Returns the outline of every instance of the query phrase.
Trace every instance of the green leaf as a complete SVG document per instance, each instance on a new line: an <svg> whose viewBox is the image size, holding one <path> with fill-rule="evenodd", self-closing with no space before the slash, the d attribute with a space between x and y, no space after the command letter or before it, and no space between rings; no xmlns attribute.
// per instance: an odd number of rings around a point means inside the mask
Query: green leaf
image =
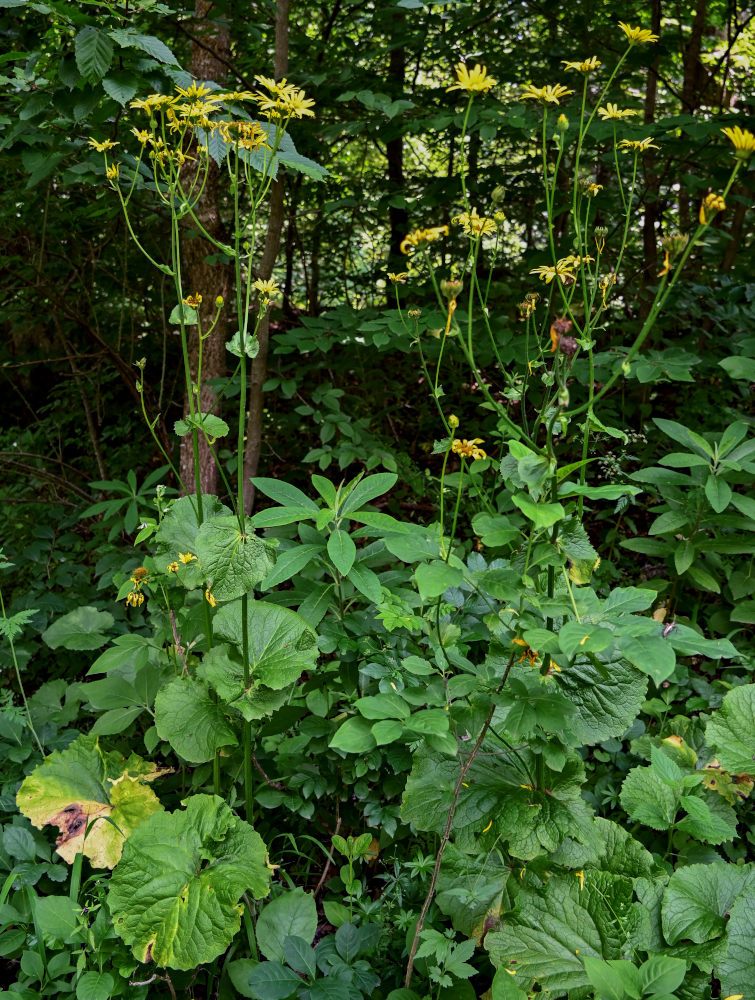
<svg viewBox="0 0 755 1000"><path fill-rule="evenodd" d="M111 74L102 80L102 86L106 93L124 108L134 96L136 92L138 84L138 78L132 73L125 71L116 71Z"/></svg>
<svg viewBox="0 0 755 1000"><path fill-rule="evenodd" d="M557 543L571 561L587 561L594 565L598 558L598 553L591 544L586 531L580 521L570 518L565 521L560 527Z"/></svg>
<svg viewBox="0 0 755 1000"><path fill-rule="evenodd" d="M491 987L491 1000L527 1000L527 994L517 987L515 978L504 969L499 969L495 974Z"/></svg>
<svg viewBox="0 0 755 1000"><path fill-rule="evenodd" d="M155 725L160 739L166 740L183 759L191 763L200 763L212 760L218 750L224 747L237 745L238 741L233 729L228 722L221 706L213 699L207 686L199 680L187 677L177 677L159 691L155 701Z"/></svg>
<svg viewBox="0 0 755 1000"><path fill-rule="evenodd" d="M483 544L488 547L495 547L505 545L521 536L521 529L512 524L509 518L502 515L492 515L481 511L472 518L472 526L475 534L479 536Z"/></svg>
<svg viewBox="0 0 755 1000"><path fill-rule="evenodd" d="M707 591L715 593L720 593L720 586L716 580L708 570L699 565L692 565L687 571L688 577L692 579L698 588Z"/></svg>
<svg viewBox="0 0 755 1000"><path fill-rule="evenodd" d="M577 709L576 715L569 720L568 733L573 745L596 744L614 737L620 737L627 730L639 713L647 692L648 680L633 668L618 654L613 654L610 660L597 657L578 656L573 664L555 675L555 683Z"/></svg>
<svg viewBox="0 0 755 1000"><path fill-rule="evenodd" d="M639 972L640 984L644 995L652 994L671 993L681 985L685 978L688 964L683 960L663 955L653 955L641 966Z"/></svg>
<svg viewBox="0 0 755 1000"><path fill-rule="evenodd" d="M648 530L648 534L653 535L678 532L688 524L692 515L685 511L667 511L658 516L652 523Z"/></svg>
<svg viewBox="0 0 755 1000"><path fill-rule="evenodd" d="M87 25L76 34L74 41L74 48L76 63L80 73L92 83L98 82L105 74L111 65L113 54L113 43L106 33L91 25Z"/></svg>
<svg viewBox="0 0 755 1000"><path fill-rule="evenodd" d="M424 602L429 601L441 596L450 587L458 586L463 580L463 571L439 559L428 563L421 563L415 570L415 579L421 596Z"/></svg>
<svg viewBox="0 0 755 1000"><path fill-rule="evenodd" d="M711 475L706 479L705 490L705 495L712 508L718 513L722 513L728 506L732 497L732 488L721 476Z"/></svg>
<svg viewBox="0 0 755 1000"><path fill-rule="evenodd" d="M679 806L679 792L666 784L652 767L637 767L630 771L623 783L620 798L622 806L632 819L656 830L667 830L674 820Z"/></svg>
<svg viewBox="0 0 755 1000"><path fill-rule="evenodd" d="M339 513L345 515L359 510L364 504L368 503L392 489L399 477L393 473L381 473L362 478L351 490L339 509Z"/></svg>
<svg viewBox="0 0 755 1000"><path fill-rule="evenodd" d="M290 935L284 939L283 945L284 957L287 964L297 972L312 978L316 976L317 968L315 951L302 937Z"/></svg>
<svg viewBox="0 0 755 1000"><path fill-rule="evenodd" d="M512 496L512 501L537 528L547 528L560 521L566 516L563 506L559 503L536 503L527 494L519 493Z"/></svg>
<svg viewBox="0 0 755 1000"><path fill-rule="evenodd" d="M310 543L296 546L278 553L274 567L261 583L260 588L264 590L271 590L292 577L314 561L325 550L321 543Z"/></svg>
<svg viewBox="0 0 755 1000"><path fill-rule="evenodd" d="M284 506L306 509L316 515L319 511L320 507L302 491L296 487L284 481L254 476L251 480L256 489L271 499Z"/></svg>
<svg viewBox="0 0 755 1000"><path fill-rule="evenodd" d="M603 603L601 610L601 618L620 613L634 613L646 610L654 603L656 596L653 591L632 587L616 588L610 592L608 597Z"/></svg>
<svg viewBox="0 0 755 1000"><path fill-rule="evenodd" d="M261 962L252 969L249 975L250 995L258 1000L285 1000L293 995L302 984L301 978L288 968L277 962Z"/></svg>
<svg viewBox="0 0 755 1000"><path fill-rule="evenodd" d="M282 894L269 902L263 909L256 923L256 933L259 949L268 959L283 961L285 957L284 943L287 937L294 936L302 939L307 945L311 944L317 930L318 920L315 898L299 887Z"/></svg>
<svg viewBox="0 0 755 1000"><path fill-rule="evenodd" d="M334 529L328 538L327 547L328 555L336 568L342 576L346 576L352 568L356 555L356 546L349 533L341 529Z"/></svg>
<svg viewBox="0 0 755 1000"><path fill-rule="evenodd" d="M161 522L157 530L155 537L161 549L169 555L170 562L177 559L179 552L197 554L196 540L199 527L197 516L197 501L195 495L188 495L175 500L171 508ZM204 519L211 519L231 514L230 509L224 505L214 496L205 493L202 498Z"/></svg>
<svg viewBox="0 0 755 1000"><path fill-rule="evenodd" d="M406 720L411 713L410 706L396 693L382 693L377 695L358 698L354 704L364 718L372 720L378 720L393 719Z"/></svg>
<svg viewBox="0 0 755 1000"><path fill-rule="evenodd" d="M733 774L747 773L755 775L755 683L737 687L726 694L720 707L706 727L706 742L714 749L717 758L723 769Z"/></svg>
<svg viewBox="0 0 755 1000"><path fill-rule="evenodd" d="M176 421L174 425L174 430L177 436L184 436L190 433L194 427L201 433L205 433L211 440L228 436L230 428L226 421L211 413L197 412L193 416L188 415L183 419Z"/></svg>
<svg viewBox="0 0 755 1000"><path fill-rule="evenodd" d="M62 942L70 942L77 933L81 922L81 907L67 896L41 896L36 900L34 914L35 921L41 933Z"/></svg>
<svg viewBox="0 0 755 1000"><path fill-rule="evenodd" d="M244 338L243 352L248 358L252 359L256 358L259 353L260 345L258 337L254 334L247 333ZM237 357L241 357L242 353L241 338L241 331L237 330L225 345L228 352Z"/></svg>
<svg viewBox="0 0 755 1000"><path fill-rule="evenodd" d="M733 840L736 835L736 821L733 814L724 804L724 808L731 813L729 823L726 817L713 812L701 797L681 795L680 806L687 811L687 815L677 823L677 828L697 839L709 844L718 845L727 841ZM712 799L711 802L720 801Z"/></svg>
<svg viewBox="0 0 755 1000"><path fill-rule="evenodd" d="M61 832L56 842L57 853L71 865L78 852L88 857L93 867L112 868L120 858L124 839L149 816L162 808L154 793L145 783L160 775L156 765L147 763L133 753L125 762L119 753L103 753L95 735L80 735L66 750L53 752L24 780L17 794L17 804L20 811L39 829L48 824L57 826Z"/></svg>
<svg viewBox="0 0 755 1000"><path fill-rule="evenodd" d="M368 600L377 605L382 601L382 588L378 577L371 569L361 562L355 562L348 574L348 578L354 585Z"/></svg>
<svg viewBox="0 0 755 1000"><path fill-rule="evenodd" d="M726 933L728 915L736 898L747 889L755 888L755 870L752 865L740 866L723 862L715 862L711 864L695 864L678 869L672 875L664 892L662 907L662 926L665 940L672 945L685 939L698 944L720 937Z"/></svg>
<svg viewBox="0 0 755 1000"><path fill-rule="evenodd" d="M673 468L709 467L710 463L709 459L693 453L674 452L667 455L658 460L660 464L667 467Z"/></svg>
<svg viewBox="0 0 755 1000"><path fill-rule="evenodd" d="M376 746L377 742L371 730L370 723L362 717L352 717L343 723L329 742L330 747L349 753L365 753Z"/></svg>
<svg viewBox="0 0 755 1000"><path fill-rule="evenodd" d="M76 1000L107 1000L112 994L115 982L112 976L105 972L90 971L84 973L76 982Z"/></svg>
<svg viewBox="0 0 755 1000"><path fill-rule="evenodd" d="M735 901L730 911L727 930L729 943L727 951L716 969L716 976L721 982L721 996L742 994L746 997L750 995L755 975L755 887L749 886Z"/></svg>
<svg viewBox="0 0 755 1000"><path fill-rule="evenodd" d="M700 455L713 459L714 455L713 449L707 441L697 433L677 422L663 418L653 418L653 421L660 430L675 441L684 444Z"/></svg>
<svg viewBox="0 0 755 1000"><path fill-rule="evenodd" d="M613 646L614 640L614 635L609 629L593 624L584 624L573 620L565 624L559 632L559 645L564 654L570 658L575 655L590 652L598 652Z"/></svg>
<svg viewBox="0 0 755 1000"><path fill-rule="evenodd" d="M509 878L510 871L497 852L471 857L461 851L451 842L444 853L437 885L436 902L441 912L450 917L455 929L466 936L479 938L485 931L486 918L499 916L503 907L503 893Z"/></svg>
<svg viewBox="0 0 755 1000"><path fill-rule="evenodd" d="M91 606L82 606L56 620L41 636L44 641L52 650L61 647L76 651L96 649L104 645L108 640L105 632L111 628L115 620L109 612L99 611Z"/></svg>
<svg viewBox="0 0 755 1000"><path fill-rule="evenodd" d="M755 381L755 359L741 356L729 356L718 363L726 372L733 379L748 381Z"/></svg>
<svg viewBox="0 0 755 1000"><path fill-rule="evenodd" d="M290 696L291 685L275 690L253 680L247 687L244 681L244 671L239 654L228 645L216 643L204 656L199 671L200 676L208 682L228 707L238 710L246 721L260 719L271 714L283 705Z"/></svg>
<svg viewBox="0 0 755 1000"><path fill-rule="evenodd" d="M235 516L209 518L200 526L196 539L197 555L201 562L203 571L216 599L226 601L251 593L255 585L265 578L274 566L274 546L256 536L251 518L246 518L244 532L240 532L238 520Z"/></svg>
<svg viewBox="0 0 755 1000"><path fill-rule="evenodd" d="M626 659L640 670L649 675L658 684L667 679L674 671L676 664L675 648L660 635L646 635L636 636L618 636L617 645Z"/></svg>
<svg viewBox="0 0 755 1000"><path fill-rule="evenodd" d="M115 929L141 963L153 962L159 967L188 970L212 961L225 951L240 927L242 906L239 900L245 891L258 900L269 892L270 872L265 844L249 824L235 817L228 806L217 796L193 795L183 811L155 814L137 829L126 842L123 855L110 880L108 903Z"/></svg>
<svg viewBox="0 0 755 1000"><path fill-rule="evenodd" d="M247 607L247 624L250 672L252 680L275 690L284 688L296 681L304 670L313 670L318 656L317 635L304 618L290 609L261 601L249 601ZM214 619L214 628L217 635L234 643L239 650L243 645L242 625L239 605L227 605L218 611Z"/></svg>
<svg viewBox="0 0 755 1000"><path fill-rule="evenodd" d="M304 174L317 181L323 181L329 172L327 168L308 157L301 154L294 150L287 150L285 151L280 151L277 156L279 162L294 170L296 172Z"/></svg>
<svg viewBox="0 0 755 1000"><path fill-rule="evenodd" d="M600 1000L627 1000L627 997L639 1000L640 996L639 972L630 961L618 960L607 961L589 956L585 956L584 963L586 973ZM682 963L685 969L687 963Z"/></svg>
<svg viewBox="0 0 755 1000"><path fill-rule="evenodd" d="M674 563L675 569L678 575L685 573L694 562L697 555L697 551L693 541L686 539L677 545L674 551Z"/></svg>
<svg viewBox="0 0 755 1000"><path fill-rule="evenodd" d="M153 36L139 34L131 28L119 29L110 31L110 37L123 47L129 47L136 48L146 53L159 62L172 66L179 66L178 61L167 46L157 38Z"/></svg>

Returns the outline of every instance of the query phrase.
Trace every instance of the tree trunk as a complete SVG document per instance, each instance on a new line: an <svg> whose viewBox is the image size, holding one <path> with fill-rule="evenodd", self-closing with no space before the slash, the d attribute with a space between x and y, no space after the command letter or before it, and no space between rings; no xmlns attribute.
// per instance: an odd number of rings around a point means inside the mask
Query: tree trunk
<svg viewBox="0 0 755 1000"><path fill-rule="evenodd" d="M394 101L404 97L404 89L406 56L402 38L405 31L405 17L403 13L395 12L392 18L392 36L390 40L391 46L388 73L388 91ZM391 198L404 195L403 146L403 136L400 116L394 119L391 127L396 129L397 133L387 140L386 147L388 174L388 193ZM408 213L404 206L389 205L390 246L389 251L389 270L402 271L405 260L400 251L400 245L407 232L408 226ZM395 293L393 287L389 285L388 292L389 306L395 302Z"/></svg>
<svg viewBox="0 0 755 1000"><path fill-rule="evenodd" d="M259 351L252 363L249 391L249 408L247 426L247 439L243 457L244 487L244 512L250 514L254 506L255 490L249 479L257 475L261 452L263 408L263 386L266 379L269 336L269 309L258 326ZM280 177L271 183L270 194L269 221L262 256L258 270L260 277L264 280L270 279L279 250L284 217L284 182ZM274 76L279 80L288 70L288 43L290 0L278 0L275 24Z"/></svg>
<svg viewBox="0 0 755 1000"><path fill-rule="evenodd" d="M659 182L653 155L649 150L644 158L646 185L643 227L643 253L644 267L641 280L642 289L655 281L658 270L658 237L657 226L659 219ZM644 124L651 124L655 118L658 79L659 57L656 57L647 74L646 93L644 109ZM661 18L661 0L652 0L651 13L651 31L656 34L660 34ZM640 316L644 319L648 314L651 301L646 294L641 293Z"/></svg>
<svg viewBox="0 0 755 1000"><path fill-rule="evenodd" d="M209 265L205 258L216 249L201 236L184 238L182 244L182 283L185 295L201 293L203 300L199 313L203 331L209 329L216 313L215 300L219 294L230 304L232 298L233 270L230 265ZM190 70L194 80L223 82L226 72L222 60L229 60L230 44L228 31L209 20L213 10L212 0L195 0L195 31L198 41L193 44ZM215 393L207 383L226 374L227 305L212 334L203 344L202 373L198 409L203 412L220 413ZM212 236L221 241L227 241L219 210L220 170L211 158L203 195L195 208L196 217ZM199 444L200 479L203 493L217 494L219 481L218 470L207 442L200 435ZM187 490L193 492L195 483L192 438L188 435L181 439L180 470L182 480ZM198 365L198 339L196 326L188 329L190 366L192 381L196 381ZM188 413L189 401L187 396L184 401L184 414Z"/></svg>

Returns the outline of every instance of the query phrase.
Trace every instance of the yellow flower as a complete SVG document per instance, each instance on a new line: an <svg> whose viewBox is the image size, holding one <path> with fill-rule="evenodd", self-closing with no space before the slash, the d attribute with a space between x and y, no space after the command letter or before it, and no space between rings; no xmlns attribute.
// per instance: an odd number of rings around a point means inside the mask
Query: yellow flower
<svg viewBox="0 0 755 1000"><path fill-rule="evenodd" d="M210 606L214 608L218 604L216 599L211 592L209 588L205 590L205 597Z"/></svg>
<svg viewBox="0 0 755 1000"><path fill-rule="evenodd" d="M126 606L139 607L143 604L145 599L143 594L139 590L134 590L126 596Z"/></svg>
<svg viewBox="0 0 755 1000"><path fill-rule="evenodd" d="M191 85L187 88L176 87L176 92L181 96L189 100L195 100L203 98L212 93L211 88L202 83L197 83L196 81L192 81ZM214 100L219 100L217 96Z"/></svg>
<svg viewBox="0 0 755 1000"><path fill-rule="evenodd" d="M309 116L314 117L314 112L309 109L315 105L314 100L306 98L305 91L298 89L283 95L280 99L284 110L294 118L301 118L304 116Z"/></svg>
<svg viewBox="0 0 755 1000"><path fill-rule="evenodd" d="M145 130L139 130L135 128L131 128L131 132L143 146L148 142L150 138L149 133Z"/></svg>
<svg viewBox="0 0 755 1000"><path fill-rule="evenodd" d="M464 440L455 439L452 444L452 451L455 453L465 457L470 457L475 460L480 459L484 459L487 457L486 452L482 449L476 446L482 443L484 439L476 438L471 440L464 439Z"/></svg>
<svg viewBox="0 0 755 1000"><path fill-rule="evenodd" d="M197 557L190 553L191 552L183 553L179 552L179 559L183 564L187 564L196 559Z"/></svg>
<svg viewBox="0 0 755 1000"><path fill-rule="evenodd" d="M193 308L198 308L202 301L202 295L197 293L198 294L193 294L183 298L183 303Z"/></svg>
<svg viewBox="0 0 755 1000"><path fill-rule="evenodd" d="M395 273L391 272L387 272L388 279L395 284L401 283L405 283L409 275L408 272Z"/></svg>
<svg viewBox="0 0 755 1000"><path fill-rule="evenodd" d="M599 191L603 189L603 186L593 182L585 186L585 193L595 197Z"/></svg>
<svg viewBox="0 0 755 1000"><path fill-rule="evenodd" d="M545 280L546 284L550 283L556 278L562 281L567 280L574 280L572 265L564 265L561 261L555 266L541 266L530 270L529 274L537 274L541 280Z"/></svg>
<svg viewBox="0 0 755 1000"><path fill-rule="evenodd" d="M661 277L666 275L670 272L671 268L670 263L670 254L669 250L666 250L662 270L658 273L657 277Z"/></svg>
<svg viewBox="0 0 755 1000"><path fill-rule="evenodd" d="M514 644L524 647L522 654L518 661L520 663L526 659L531 667L535 667L539 656L538 652L532 649L524 639L518 638L513 639Z"/></svg>
<svg viewBox="0 0 755 1000"><path fill-rule="evenodd" d="M520 95L520 99L528 99L530 98L543 101L545 103L553 103L558 105L560 98L574 93L574 91L569 89L562 85L547 85L539 88L529 85L525 87Z"/></svg>
<svg viewBox="0 0 755 1000"><path fill-rule="evenodd" d="M557 261L557 268L578 266L582 264L594 262L594 258L589 255L582 256L576 255L570 255Z"/></svg>
<svg viewBox="0 0 755 1000"><path fill-rule="evenodd" d="M487 72L486 67L476 64L471 71L467 69L466 64L460 62L456 68L457 83L447 88L447 92L458 90L464 90L470 92L487 92L497 84L495 80L487 76Z"/></svg>
<svg viewBox="0 0 755 1000"><path fill-rule="evenodd" d="M89 146L98 152L105 152L113 148L119 144L111 140L99 141L93 138L88 139Z"/></svg>
<svg viewBox="0 0 755 1000"><path fill-rule="evenodd" d="M602 65L601 61L595 56L594 56L582 61L566 61L562 60L565 68L575 70L579 72L586 73L596 70Z"/></svg>
<svg viewBox="0 0 755 1000"><path fill-rule="evenodd" d="M659 36L654 34L649 30L638 27L634 28L619 20L619 24L631 45L639 43L654 43L658 41Z"/></svg>
<svg viewBox="0 0 755 1000"><path fill-rule="evenodd" d="M491 234L497 232L497 225L493 220L478 215L476 208L472 208L470 212L465 212L453 218L452 223L461 225L466 235L472 238Z"/></svg>
<svg viewBox="0 0 755 1000"><path fill-rule="evenodd" d="M580 869L580 871L575 872L575 877L579 879L580 883L580 893L584 888L584 884L585 880L584 871Z"/></svg>
<svg viewBox="0 0 755 1000"><path fill-rule="evenodd" d="M274 279L269 279L265 280L260 278L253 283L253 287L265 298L269 298L279 291L279 287L277 283Z"/></svg>
<svg viewBox="0 0 755 1000"><path fill-rule="evenodd" d="M743 130L738 126L720 129L734 145L734 158L746 160L755 152L755 135L748 130Z"/></svg>
<svg viewBox="0 0 755 1000"><path fill-rule="evenodd" d="M179 563L176 561L174 561L167 565L167 569L168 573L177 573L179 569Z"/></svg>
<svg viewBox="0 0 755 1000"><path fill-rule="evenodd" d="M608 103L606 105L598 108L597 113L603 120L614 119L619 119L636 115L640 112L630 109L624 109L620 110L616 104Z"/></svg>
<svg viewBox="0 0 755 1000"><path fill-rule="evenodd" d="M106 172L107 179L114 183L118 179L119 175L119 166L121 165L117 164L112 164L107 167Z"/></svg>
<svg viewBox="0 0 755 1000"><path fill-rule="evenodd" d="M418 248L449 234L449 229L447 225L425 228L419 228L408 234L400 244L400 249L402 253L409 254Z"/></svg>
<svg viewBox="0 0 755 1000"><path fill-rule="evenodd" d="M657 149L661 148L652 143L652 137L648 137L642 140L630 140L624 139L619 142L619 147L623 147L623 151L646 152L649 148Z"/></svg>
<svg viewBox="0 0 755 1000"><path fill-rule="evenodd" d="M726 209L726 204L722 195L713 193L709 193L700 205L699 220L701 225L708 225L708 216L712 217L718 212Z"/></svg>
<svg viewBox="0 0 755 1000"><path fill-rule="evenodd" d="M602 293L603 308L606 308L606 297L608 290L616 283L616 278L614 274L609 274L600 278L598 285Z"/></svg>

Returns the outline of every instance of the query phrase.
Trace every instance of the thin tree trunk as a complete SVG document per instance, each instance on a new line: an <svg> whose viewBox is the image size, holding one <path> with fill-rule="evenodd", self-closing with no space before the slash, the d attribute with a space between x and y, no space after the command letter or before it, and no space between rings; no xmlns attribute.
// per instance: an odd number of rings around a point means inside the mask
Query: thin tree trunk
<svg viewBox="0 0 755 1000"><path fill-rule="evenodd" d="M659 219L659 182L652 153L649 150L644 159L646 186L643 227L643 249L644 269L642 275L642 288L654 282L658 271L658 239L657 226ZM659 58L657 56L647 73L646 93L644 109L644 124L651 124L655 119L658 80ZM651 32L660 34L661 18L661 0L652 0L651 11ZM642 294L639 311L642 319L649 313L650 301L646 295Z"/></svg>
<svg viewBox="0 0 755 1000"><path fill-rule="evenodd" d="M399 11L393 14L391 46L388 74L388 88L390 95L394 100L401 99L404 95L406 52L401 40L405 30L405 15ZM388 192L391 197L404 195L403 137L399 116L393 121L393 127L397 129L397 133L386 141L386 150L388 173ZM401 264L405 261L400 252L400 245L407 232L408 226L408 213L404 206L389 205L390 249L390 270L403 271ZM393 287L389 285L388 292L389 305L395 301L395 293Z"/></svg>
<svg viewBox="0 0 755 1000"><path fill-rule="evenodd" d="M214 252L214 247L201 236L182 240L182 282L185 294L201 294L203 299L199 312L202 328L208 331L216 314L215 299L219 294L230 304L233 275L231 265L212 265L207 263L206 257ZM226 72L225 65L230 55L230 41L228 31L210 19L213 12L213 0L195 0L195 32L202 44L192 44L191 73L194 80L223 82ZM214 331L203 343L202 376L198 405L199 411L218 413L220 408L214 391L207 383L226 374L227 307L221 313ZM225 241L226 237L219 210L220 186L220 171L211 158L204 191L195 209L198 220L214 238ZM200 479L203 493L218 494L219 474L212 453L204 438L200 435L199 444ZM180 462L181 478L187 489L193 490L194 475L192 437L188 435L181 439ZM197 377L199 347L196 326L188 329L190 366L192 381ZM188 413L189 401L187 396L184 401L184 414Z"/></svg>
<svg viewBox="0 0 755 1000"><path fill-rule="evenodd" d="M261 454L263 407L263 386L266 379L269 338L269 309L258 326L259 351L252 363L249 392L249 408L247 424L247 439L243 457L244 483L244 510L248 515L253 510L255 490L249 479L257 475ZM260 277L264 280L270 279L279 250L284 217L284 182L280 177L271 183L270 196L269 221L261 261L258 269ZM275 25L274 77L279 80L288 71L288 43L290 0L278 0Z"/></svg>
<svg viewBox="0 0 755 1000"><path fill-rule="evenodd" d="M707 75L701 62L702 40L707 18L707 0L699 0L689 39L683 50L683 82L681 100L683 114L694 114L700 103L700 98L705 86ZM690 229L691 215L690 198L681 177L678 198L680 231L685 232Z"/></svg>

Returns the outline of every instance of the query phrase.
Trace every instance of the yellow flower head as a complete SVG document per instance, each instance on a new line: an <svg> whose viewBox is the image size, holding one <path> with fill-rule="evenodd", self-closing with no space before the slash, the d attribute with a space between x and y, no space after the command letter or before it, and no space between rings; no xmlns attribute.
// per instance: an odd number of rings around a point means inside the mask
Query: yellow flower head
<svg viewBox="0 0 755 1000"><path fill-rule="evenodd" d="M211 592L209 588L205 590L205 597L210 606L214 608L218 604L216 599Z"/></svg>
<svg viewBox="0 0 755 1000"><path fill-rule="evenodd" d="M734 145L734 156L738 159L747 160L755 151L755 135L748 130L743 130L738 126L720 129Z"/></svg>
<svg viewBox="0 0 755 1000"><path fill-rule="evenodd" d="M463 439L465 440L454 439L452 446L452 451L457 454L475 460L480 459L484 459L488 456L485 451L476 445L483 443L483 439L476 438L471 440Z"/></svg>
<svg viewBox="0 0 755 1000"><path fill-rule="evenodd" d="M191 552L183 553L179 552L179 559L181 563L185 564L189 564L191 561L196 559L197 557L190 553Z"/></svg>
<svg viewBox="0 0 755 1000"><path fill-rule="evenodd" d="M447 225L442 226L416 229L405 237L400 244L400 249L403 254L409 254L414 252L418 248L449 234L449 229Z"/></svg>
<svg viewBox="0 0 755 1000"><path fill-rule="evenodd" d="M557 278L563 282L570 283L574 280L573 269L573 265L564 263L564 261L559 261L556 266L540 266L530 270L529 274L537 274L541 280L544 280L548 284Z"/></svg>
<svg viewBox="0 0 755 1000"><path fill-rule="evenodd" d="M139 590L135 590L127 595L126 600L127 606L135 607L139 607L143 604L145 599L143 594Z"/></svg>
<svg viewBox="0 0 755 1000"><path fill-rule="evenodd" d="M586 74L599 68L602 64L600 60L597 57L593 56L583 61L568 61L562 60L565 68L578 71Z"/></svg>
<svg viewBox="0 0 755 1000"><path fill-rule="evenodd" d="M619 109L617 105L612 103L607 103L606 105L598 108L597 113L603 120L614 119L619 119L633 116L638 114L638 111L630 109Z"/></svg>
<svg viewBox="0 0 755 1000"><path fill-rule="evenodd" d="M178 561L174 561L167 565L167 569L168 573L177 573L180 567Z"/></svg>
<svg viewBox="0 0 755 1000"><path fill-rule="evenodd" d="M709 193L705 198L701 204L699 215L699 221L701 225L707 225L709 221L717 212L722 211L726 209L726 204L722 195L713 193Z"/></svg>
<svg viewBox="0 0 755 1000"><path fill-rule="evenodd" d="M391 272L387 272L387 276L390 281L395 284L401 283L404 284L409 276L408 272L395 273Z"/></svg>
<svg viewBox="0 0 755 1000"><path fill-rule="evenodd" d="M150 137L149 133L145 130L139 130L135 128L131 128L131 132L142 145L144 145L149 141Z"/></svg>
<svg viewBox="0 0 755 1000"><path fill-rule="evenodd" d="M661 148L651 142L653 137L646 137L645 139L639 140L630 140L624 139L619 142L619 146L624 152L633 151L636 153L644 152L650 149L657 149Z"/></svg>
<svg viewBox="0 0 755 1000"><path fill-rule="evenodd" d="M119 166L121 165L117 164L112 164L107 167L106 172L107 179L114 183L118 179L119 175Z"/></svg>
<svg viewBox="0 0 755 1000"><path fill-rule="evenodd" d="M315 105L314 100L307 98L303 90L297 89L290 93L283 95L280 99L284 112L294 118L301 118L304 116L314 117L314 112L309 109Z"/></svg>
<svg viewBox="0 0 755 1000"><path fill-rule="evenodd" d="M476 208L472 208L470 212L465 212L453 218L452 223L460 225L463 227L465 234L471 238L479 237L495 233L497 229L497 225L494 220L484 217L478 215Z"/></svg>
<svg viewBox="0 0 755 1000"><path fill-rule="evenodd" d="M119 144L111 140L99 141L93 138L88 139L89 146L98 152L105 152L113 148Z"/></svg>
<svg viewBox="0 0 755 1000"><path fill-rule="evenodd" d="M260 293L260 296L268 299L279 291L279 287L277 283L274 279L269 279L265 280L260 278L253 283L253 287Z"/></svg>
<svg viewBox="0 0 755 1000"><path fill-rule="evenodd" d="M594 258L589 255L580 256L578 255L570 255L557 261L557 268L569 268L582 265L582 264L594 262Z"/></svg>
<svg viewBox="0 0 755 1000"><path fill-rule="evenodd" d="M202 295L198 293L187 296L183 298L183 303L193 308L198 308L202 301Z"/></svg>
<svg viewBox="0 0 755 1000"><path fill-rule="evenodd" d="M460 62L456 68L457 83L447 88L447 92L458 90L464 90L470 92L488 92L492 87L496 85L496 81L487 75L486 67L477 64L469 71L465 64Z"/></svg>
<svg viewBox="0 0 755 1000"><path fill-rule="evenodd" d="M547 103L559 104L560 98L574 93L574 91L569 89L562 85L547 85L539 88L529 85L525 87L520 95L520 99L535 99Z"/></svg>
<svg viewBox="0 0 755 1000"><path fill-rule="evenodd" d="M649 30L638 27L634 28L619 20L619 24L627 38L629 42L630 46L640 43L654 43L658 41L659 36L654 34Z"/></svg>

